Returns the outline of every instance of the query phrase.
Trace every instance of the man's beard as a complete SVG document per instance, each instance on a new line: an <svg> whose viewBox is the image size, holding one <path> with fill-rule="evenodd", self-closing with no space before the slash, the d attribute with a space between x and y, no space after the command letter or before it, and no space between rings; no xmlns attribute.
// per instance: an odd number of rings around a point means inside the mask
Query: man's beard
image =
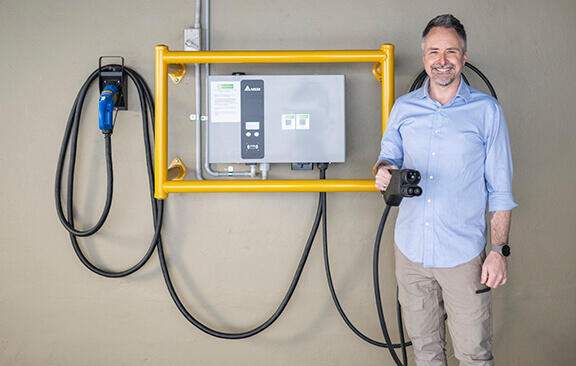
<svg viewBox="0 0 576 366"><path fill-rule="evenodd" d="M456 78L454 74L439 75L432 72L433 77L432 80L436 84L440 86L447 86L451 84ZM455 70L455 66L453 65L432 65L431 68L432 71L439 69L442 69ZM439 80L440 77L445 80ZM445 78L448 77L447 81L444 78Z"/></svg>

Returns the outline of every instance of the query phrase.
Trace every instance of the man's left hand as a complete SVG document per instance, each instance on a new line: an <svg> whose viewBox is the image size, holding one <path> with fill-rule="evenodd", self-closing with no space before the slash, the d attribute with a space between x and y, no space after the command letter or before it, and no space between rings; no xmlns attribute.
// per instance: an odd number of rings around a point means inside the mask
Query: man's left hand
<svg viewBox="0 0 576 366"><path fill-rule="evenodd" d="M505 257L494 251L490 251L483 264L482 269L481 279L481 283L491 288L497 288L497 287L505 284L507 280L507 262Z"/></svg>

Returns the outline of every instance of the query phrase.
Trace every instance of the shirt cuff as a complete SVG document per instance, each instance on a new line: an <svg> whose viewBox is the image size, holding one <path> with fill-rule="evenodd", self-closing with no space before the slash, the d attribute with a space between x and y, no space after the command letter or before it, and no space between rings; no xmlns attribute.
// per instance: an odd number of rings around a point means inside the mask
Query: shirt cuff
<svg viewBox="0 0 576 366"><path fill-rule="evenodd" d="M514 201L513 196L511 192L491 192L488 197L489 205L489 212L500 211L507 211L511 210L517 206L518 206Z"/></svg>

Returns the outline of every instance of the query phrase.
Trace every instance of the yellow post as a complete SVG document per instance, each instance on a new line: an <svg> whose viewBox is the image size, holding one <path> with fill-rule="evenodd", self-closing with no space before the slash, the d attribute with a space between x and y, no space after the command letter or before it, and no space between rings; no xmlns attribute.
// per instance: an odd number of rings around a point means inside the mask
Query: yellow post
<svg viewBox="0 0 576 366"><path fill-rule="evenodd" d="M391 44L382 45L381 49L386 55L386 57L382 59L381 63L382 79L382 133L383 135L386 128L386 126L394 101L394 46Z"/></svg>
<svg viewBox="0 0 576 366"><path fill-rule="evenodd" d="M165 199L167 194L164 190L164 184L167 180L167 147L168 141L167 120L168 98L168 77L167 64L164 60L164 54L169 50L165 45L160 45L155 47L155 141L155 197L159 199Z"/></svg>

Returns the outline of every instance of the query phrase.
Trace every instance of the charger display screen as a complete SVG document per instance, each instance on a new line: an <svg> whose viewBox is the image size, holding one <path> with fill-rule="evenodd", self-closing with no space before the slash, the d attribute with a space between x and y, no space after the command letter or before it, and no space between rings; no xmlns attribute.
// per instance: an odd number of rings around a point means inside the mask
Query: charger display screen
<svg viewBox="0 0 576 366"><path fill-rule="evenodd" d="M260 128L260 122L246 122L245 125L246 130L259 130Z"/></svg>

